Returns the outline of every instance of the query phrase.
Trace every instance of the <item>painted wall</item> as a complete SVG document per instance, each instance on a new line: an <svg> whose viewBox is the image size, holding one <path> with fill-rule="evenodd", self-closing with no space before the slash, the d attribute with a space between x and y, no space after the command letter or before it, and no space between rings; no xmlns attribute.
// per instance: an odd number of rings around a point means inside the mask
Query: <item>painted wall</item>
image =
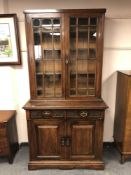
<svg viewBox="0 0 131 175"><path fill-rule="evenodd" d="M4 66L0 67L0 109L17 109L17 126L19 139L19 143L28 141L27 134L27 127L25 115L25 112L22 108L25 103L26 103L30 96L29 89L29 81L27 59L27 52L24 21L24 17L23 10L30 9L55 8L107 8L105 27L104 52L103 65L102 90L102 97L109 107L106 111L105 121L104 128L104 140L109 142L113 141L113 130L114 118L115 106L116 86L117 70L131 69L131 1L127 0L123 1L121 0L117 1L109 0L111 1L101 0L100 1L94 0L91 1L87 0L68 0L64 1L58 0L25 0L21 1L15 0L0 0L0 13L17 13L19 22L21 48L22 64L21 66Z"/></svg>

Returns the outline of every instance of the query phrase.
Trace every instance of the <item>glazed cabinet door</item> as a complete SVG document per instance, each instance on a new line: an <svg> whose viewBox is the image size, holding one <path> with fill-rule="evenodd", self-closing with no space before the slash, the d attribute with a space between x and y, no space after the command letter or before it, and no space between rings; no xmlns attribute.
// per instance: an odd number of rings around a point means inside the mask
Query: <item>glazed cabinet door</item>
<svg viewBox="0 0 131 175"><path fill-rule="evenodd" d="M99 131L97 126L97 122L95 121L91 121L83 120L81 121L72 119L72 120L69 121L67 125L68 127L68 131L69 147L67 148L68 150L68 159L75 160L89 160L96 159L98 156L97 150L98 140L99 136L98 138ZM100 144L101 146L101 143Z"/></svg>
<svg viewBox="0 0 131 175"><path fill-rule="evenodd" d="M26 31L28 36L27 39L29 58L29 65L31 96L34 99L38 99L45 98L43 99L66 98L64 97L73 98L91 98L100 97L101 93L101 85L102 63L103 41L103 37L104 15L98 12L90 13L85 13L81 12L69 13L60 12L54 13L50 13L26 14Z"/></svg>
<svg viewBox="0 0 131 175"><path fill-rule="evenodd" d="M26 29L27 27L27 32L29 36L27 40L29 49L29 65L31 89L31 92L32 98L60 98L64 97L64 66L63 62L64 56L63 41L63 15L58 13L56 14L51 14L44 13L46 14L33 14L27 15L27 24Z"/></svg>
<svg viewBox="0 0 131 175"><path fill-rule="evenodd" d="M30 139L31 152L31 159L34 160L40 159L45 160L60 160L64 158L64 153L63 140L62 140L64 133L64 125L63 120L59 120L55 119L56 120L50 120L36 119L34 120L33 120L29 123L30 131L32 131Z"/></svg>
<svg viewBox="0 0 131 175"><path fill-rule="evenodd" d="M102 59L101 46L102 48L102 35L98 35L100 34L102 30L102 16L101 16L97 14L86 14L78 13L76 14L70 14L66 15L66 26L69 26L66 30L66 34L67 38L66 43L67 48L68 48L66 52L66 62L68 75L67 82L67 92L68 92L67 96L71 98L77 97L78 98L84 97L92 98L96 96L99 96L100 90L100 86L101 82L100 78L101 72L101 67L100 62Z"/></svg>

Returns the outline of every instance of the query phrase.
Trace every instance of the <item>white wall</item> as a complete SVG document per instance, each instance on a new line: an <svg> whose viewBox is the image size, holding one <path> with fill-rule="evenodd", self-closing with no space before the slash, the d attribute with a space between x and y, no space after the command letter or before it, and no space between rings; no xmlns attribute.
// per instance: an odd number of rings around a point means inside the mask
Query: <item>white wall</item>
<svg viewBox="0 0 131 175"><path fill-rule="evenodd" d="M104 141L113 141L113 131L114 117L115 109L116 89L116 85L117 75L116 71L119 70L127 70L131 69L131 31L130 33L131 25L131 19L125 19L127 18L122 19L118 18L106 18L105 25L105 33L104 48L103 63L103 67L102 88L102 96L105 101L109 107L106 111L105 123L104 128Z"/></svg>
<svg viewBox="0 0 131 175"><path fill-rule="evenodd" d="M20 37L21 48L22 64L21 66L0 66L0 109L17 109L17 125L19 138L19 142L25 142L28 140L27 135L27 130L25 112L22 108L23 106L29 98L29 81L27 59L27 51L25 34L24 17L23 10L28 9L32 9L36 8L40 9L45 8L58 8L56 9L65 8L107 8L105 27L104 51L103 66L102 89L102 97L109 107L106 111L105 121L104 128L104 141L113 141L113 129L115 106L116 82L117 75L116 70L131 69L131 6L131 1L113 0L108 1L104 0L99 1L95 0L90 1L88 0L68 0L64 1L60 0L25 0L21 1L15 0L0 0L0 9L1 13L17 13L19 21Z"/></svg>

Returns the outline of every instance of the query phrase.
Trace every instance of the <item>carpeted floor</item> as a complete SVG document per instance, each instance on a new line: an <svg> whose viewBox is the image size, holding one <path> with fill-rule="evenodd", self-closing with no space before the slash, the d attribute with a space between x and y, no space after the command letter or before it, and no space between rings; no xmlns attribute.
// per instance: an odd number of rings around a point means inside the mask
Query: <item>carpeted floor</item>
<svg viewBox="0 0 131 175"><path fill-rule="evenodd" d="M120 164L120 156L116 150L111 146L104 149L104 154L103 156L105 164L105 170L102 171L98 170L92 170L82 169L66 170L52 169L28 171L27 162L28 164L28 148L27 146L23 146L16 155L15 160L14 158L14 162L11 166L6 160L6 159L1 158L0 161L0 175L131 175L131 161L129 161L123 164L124 165Z"/></svg>

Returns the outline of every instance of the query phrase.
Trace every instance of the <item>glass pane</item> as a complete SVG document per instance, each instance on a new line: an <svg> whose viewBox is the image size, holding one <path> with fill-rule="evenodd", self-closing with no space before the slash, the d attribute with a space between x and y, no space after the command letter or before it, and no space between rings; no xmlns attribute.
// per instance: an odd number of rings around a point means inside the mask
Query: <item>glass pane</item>
<svg viewBox="0 0 131 175"><path fill-rule="evenodd" d="M95 74L88 74L88 88L94 88L95 86Z"/></svg>
<svg viewBox="0 0 131 175"><path fill-rule="evenodd" d="M90 25L97 25L97 18L95 17L91 17L90 20Z"/></svg>
<svg viewBox="0 0 131 175"><path fill-rule="evenodd" d="M43 85L43 74L42 73L40 74L36 74L37 87L38 88L42 87Z"/></svg>
<svg viewBox="0 0 131 175"><path fill-rule="evenodd" d="M52 59L52 55L53 57L52 52L54 51L50 50L43 50L43 55L44 59Z"/></svg>
<svg viewBox="0 0 131 175"><path fill-rule="evenodd" d="M71 89L70 92L71 97L72 95L76 95L76 90L75 89Z"/></svg>
<svg viewBox="0 0 131 175"><path fill-rule="evenodd" d="M51 19L43 19L42 22L43 27L45 25L51 25L52 24Z"/></svg>
<svg viewBox="0 0 131 175"><path fill-rule="evenodd" d="M44 68L44 63L41 59L41 62L40 60L36 60L35 65L36 63L36 71L37 73L42 72L43 72Z"/></svg>
<svg viewBox="0 0 131 175"><path fill-rule="evenodd" d="M60 46L61 48L60 43L60 35L59 34L61 33L54 33L53 38L53 46L54 50L60 50ZM57 36L57 34L58 34L58 35Z"/></svg>
<svg viewBox="0 0 131 175"><path fill-rule="evenodd" d="M34 31L34 46L35 58L36 60L41 59L41 51L40 38L40 29L38 28L34 28L33 33Z"/></svg>
<svg viewBox="0 0 131 175"><path fill-rule="evenodd" d="M57 27L53 27L52 30L53 33L49 33L52 35L56 36L60 36L60 28L56 26Z"/></svg>
<svg viewBox="0 0 131 175"><path fill-rule="evenodd" d="M54 95L54 75L49 74L45 74L44 77L45 91L45 96L48 97L53 97Z"/></svg>
<svg viewBox="0 0 131 175"><path fill-rule="evenodd" d="M96 56L96 49L91 49L90 47L89 52L89 57L90 59L94 58L95 60Z"/></svg>
<svg viewBox="0 0 131 175"><path fill-rule="evenodd" d="M57 97L61 97L62 95L62 85L61 78L61 74L55 74L55 96Z"/></svg>
<svg viewBox="0 0 131 175"><path fill-rule="evenodd" d="M70 63L70 73L76 73L76 61L75 60L71 60Z"/></svg>
<svg viewBox="0 0 131 175"><path fill-rule="evenodd" d="M43 50L43 55L44 59L61 59L61 50Z"/></svg>
<svg viewBox="0 0 131 175"><path fill-rule="evenodd" d="M50 50L54 49L53 48L52 41L52 35L50 33L44 32L42 34L42 39L43 49Z"/></svg>
<svg viewBox="0 0 131 175"><path fill-rule="evenodd" d="M92 61L88 62L88 72L91 73L95 73L96 71L96 62L95 61Z"/></svg>
<svg viewBox="0 0 131 175"><path fill-rule="evenodd" d="M48 74L54 74L54 73L55 67L54 69L55 65L53 60L47 60L45 61L44 62L44 72Z"/></svg>
<svg viewBox="0 0 131 175"><path fill-rule="evenodd" d="M34 45L40 45L40 29L38 28L34 28L33 32L34 30Z"/></svg>
<svg viewBox="0 0 131 175"><path fill-rule="evenodd" d="M70 50L70 58L74 60L75 58L76 60L76 50Z"/></svg>
<svg viewBox="0 0 131 175"><path fill-rule="evenodd" d="M78 88L87 88L87 74L78 74Z"/></svg>
<svg viewBox="0 0 131 175"><path fill-rule="evenodd" d="M96 28L90 28L90 42L94 42L92 43L96 42L96 34L97 36Z"/></svg>
<svg viewBox="0 0 131 175"><path fill-rule="evenodd" d="M40 26L40 19L33 19L33 26Z"/></svg>
<svg viewBox="0 0 131 175"><path fill-rule="evenodd" d="M76 74L71 74L70 77L70 86L71 88L75 88L76 86Z"/></svg>
<svg viewBox="0 0 131 175"><path fill-rule="evenodd" d="M78 25L88 25L88 18L79 18L78 21Z"/></svg>
<svg viewBox="0 0 131 175"><path fill-rule="evenodd" d="M87 60L78 60L77 62L78 66L77 64L77 69L78 73L87 73Z"/></svg>
<svg viewBox="0 0 131 175"><path fill-rule="evenodd" d="M60 19L58 18L59 19L56 18L54 19L53 20L53 25L56 26L60 26Z"/></svg>
<svg viewBox="0 0 131 175"><path fill-rule="evenodd" d="M39 89L37 89L37 95L39 96L43 96L43 91Z"/></svg>
<svg viewBox="0 0 131 175"><path fill-rule="evenodd" d="M76 18L75 17L71 17L70 20L70 25L76 25Z"/></svg>
<svg viewBox="0 0 131 175"><path fill-rule="evenodd" d="M89 97L90 96L94 96L95 94L95 89L89 89L88 92Z"/></svg>
<svg viewBox="0 0 131 175"><path fill-rule="evenodd" d="M78 89L78 95L87 95L87 90L85 89Z"/></svg>
<svg viewBox="0 0 131 175"><path fill-rule="evenodd" d="M88 46L88 28L86 29L82 27L79 27L78 32L78 48L86 48L87 50Z"/></svg>
<svg viewBox="0 0 131 175"><path fill-rule="evenodd" d="M76 47L76 28L72 27L70 29L70 49L75 49Z"/></svg>
<svg viewBox="0 0 131 175"><path fill-rule="evenodd" d="M36 80L37 90L37 94L38 96L42 96L43 94L43 74L41 73L37 73L36 76Z"/></svg>
<svg viewBox="0 0 131 175"><path fill-rule="evenodd" d="M53 50L53 58L56 59L61 59L61 50Z"/></svg>
<svg viewBox="0 0 131 175"><path fill-rule="evenodd" d="M88 59L88 49L78 49L78 59Z"/></svg>
<svg viewBox="0 0 131 175"><path fill-rule="evenodd" d="M55 73L60 73L62 71L61 68L61 60L55 60Z"/></svg>
<svg viewBox="0 0 131 175"><path fill-rule="evenodd" d="M42 26L42 32L47 33L49 33L51 35L52 30L52 26L44 26L46 25Z"/></svg>

